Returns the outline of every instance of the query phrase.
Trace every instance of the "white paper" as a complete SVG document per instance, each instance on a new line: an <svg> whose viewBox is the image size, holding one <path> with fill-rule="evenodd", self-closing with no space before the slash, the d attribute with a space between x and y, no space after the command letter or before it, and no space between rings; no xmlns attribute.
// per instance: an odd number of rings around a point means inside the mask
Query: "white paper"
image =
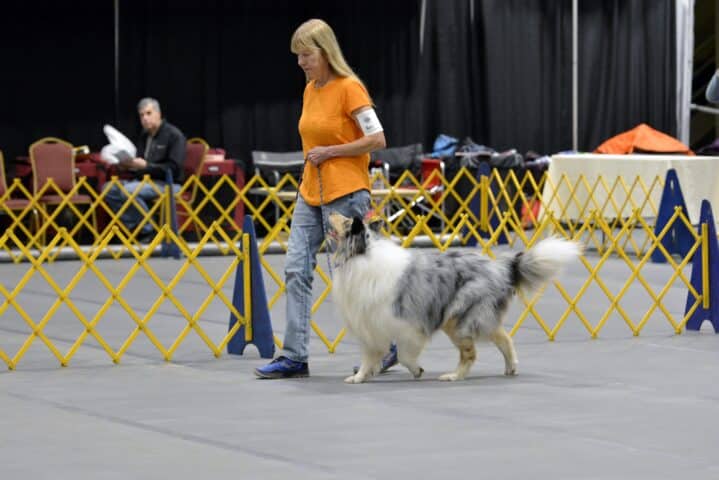
<svg viewBox="0 0 719 480"><path fill-rule="evenodd" d="M135 145L126 136L107 123L103 128L103 130L110 143L101 149L101 158L109 164L115 164L135 158L137 151Z"/></svg>

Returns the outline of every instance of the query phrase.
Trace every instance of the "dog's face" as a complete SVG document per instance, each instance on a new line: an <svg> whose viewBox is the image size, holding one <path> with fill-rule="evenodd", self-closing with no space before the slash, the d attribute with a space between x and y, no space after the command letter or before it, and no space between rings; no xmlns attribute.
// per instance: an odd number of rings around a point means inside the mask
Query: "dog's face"
<svg viewBox="0 0 719 480"><path fill-rule="evenodd" d="M337 263L341 263L353 257L364 254L367 250L368 245L371 240L371 235L379 231L381 227L381 220L377 219L364 220L360 217L348 218L336 212L332 212L329 216L328 221L329 225L328 232L328 238L335 250L335 258Z"/></svg>

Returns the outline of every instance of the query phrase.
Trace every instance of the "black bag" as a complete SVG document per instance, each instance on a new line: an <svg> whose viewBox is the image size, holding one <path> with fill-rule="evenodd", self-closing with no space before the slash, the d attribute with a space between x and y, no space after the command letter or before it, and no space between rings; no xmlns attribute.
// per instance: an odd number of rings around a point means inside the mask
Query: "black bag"
<svg viewBox="0 0 719 480"><path fill-rule="evenodd" d="M490 166L502 169L509 169L522 168L524 161L523 156L514 149L500 152L490 157L489 162Z"/></svg>

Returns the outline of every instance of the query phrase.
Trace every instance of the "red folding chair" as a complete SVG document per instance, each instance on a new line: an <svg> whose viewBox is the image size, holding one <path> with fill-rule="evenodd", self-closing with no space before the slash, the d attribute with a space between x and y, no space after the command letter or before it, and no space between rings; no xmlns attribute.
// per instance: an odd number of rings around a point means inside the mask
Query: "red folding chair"
<svg viewBox="0 0 719 480"><path fill-rule="evenodd" d="M35 142L29 147L29 151L33 174L33 190L44 219L49 219L50 215L48 209L51 206L59 207L76 186L75 167L75 152L72 144L55 137L45 137ZM97 236L97 224L96 213L92 205L92 199L90 195L76 193L68 200L75 205L86 205L92 209L91 215L92 219L93 236ZM42 242L44 244L47 229L43 229ZM53 187L45 188L50 180L54 183Z"/></svg>

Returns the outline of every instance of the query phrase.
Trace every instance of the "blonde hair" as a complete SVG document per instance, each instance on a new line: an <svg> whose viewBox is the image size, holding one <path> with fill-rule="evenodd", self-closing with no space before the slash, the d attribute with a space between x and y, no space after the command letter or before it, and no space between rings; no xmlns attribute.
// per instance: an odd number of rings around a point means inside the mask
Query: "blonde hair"
<svg viewBox="0 0 719 480"><path fill-rule="evenodd" d="M360 83L367 92L367 89L365 85L348 64L345 59L335 35L331 27L324 21L320 19L310 19L300 25L293 34L291 39L290 50L295 54L299 54L301 50L307 49L320 50L328 62L330 68L335 75L342 77L348 77L353 79Z"/></svg>

